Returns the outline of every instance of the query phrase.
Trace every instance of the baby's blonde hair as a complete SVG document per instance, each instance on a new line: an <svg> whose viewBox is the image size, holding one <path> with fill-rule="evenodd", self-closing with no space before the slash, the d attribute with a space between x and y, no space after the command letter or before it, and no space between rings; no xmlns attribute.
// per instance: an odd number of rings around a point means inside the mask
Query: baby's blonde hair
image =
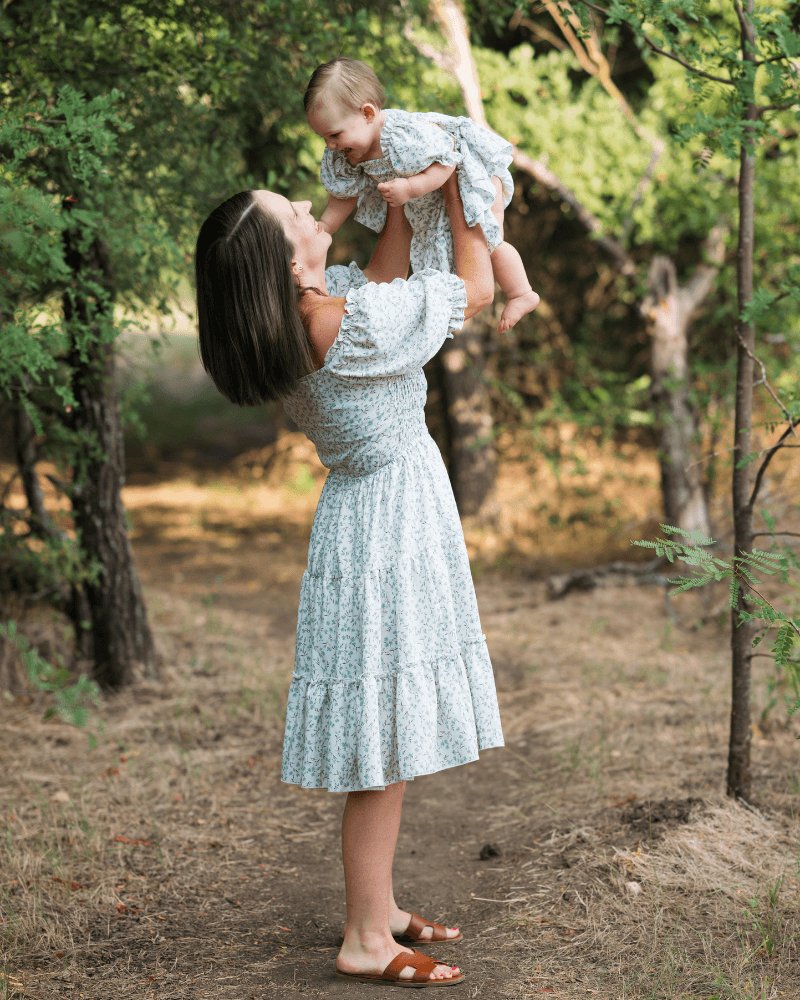
<svg viewBox="0 0 800 1000"><path fill-rule="evenodd" d="M366 103L372 103L378 110L382 109L385 99L383 87L371 67L361 61L345 57L339 57L317 67L310 79L304 95L304 106L306 113L310 113L323 99L336 101L343 107L353 110L358 110Z"/></svg>

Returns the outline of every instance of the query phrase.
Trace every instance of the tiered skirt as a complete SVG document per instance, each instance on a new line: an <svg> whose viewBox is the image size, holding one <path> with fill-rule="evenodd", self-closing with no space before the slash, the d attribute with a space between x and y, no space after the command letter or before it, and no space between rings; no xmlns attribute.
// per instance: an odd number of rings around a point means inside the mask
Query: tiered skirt
<svg viewBox="0 0 800 1000"><path fill-rule="evenodd" d="M313 525L306 571L302 580L297 624L295 667L288 695L281 778L284 782L336 791L374 789L477 759L480 750L503 745L493 671L481 625L462 529L447 474L436 444L427 433L411 440L396 459L365 475L354 476L332 470L325 483Z"/></svg>

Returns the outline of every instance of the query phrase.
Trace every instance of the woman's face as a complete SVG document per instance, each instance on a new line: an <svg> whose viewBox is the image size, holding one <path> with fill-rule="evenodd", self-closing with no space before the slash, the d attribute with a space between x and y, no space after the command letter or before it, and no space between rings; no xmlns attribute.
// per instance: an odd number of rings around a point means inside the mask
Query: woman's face
<svg viewBox="0 0 800 1000"><path fill-rule="evenodd" d="M285 233L294 250L294 257L306 267L313 267L325 263L327 252L332 240L331 235L321 228L311 213L311 201L293 202L276 193L264 190L252 191L256 204L273 215L282 225Z"/></svg>

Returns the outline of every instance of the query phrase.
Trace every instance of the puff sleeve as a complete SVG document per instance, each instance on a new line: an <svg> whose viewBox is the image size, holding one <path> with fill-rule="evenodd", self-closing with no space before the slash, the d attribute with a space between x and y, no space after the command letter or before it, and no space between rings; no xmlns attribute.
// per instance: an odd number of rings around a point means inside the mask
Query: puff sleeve
<svg viewBox="0 0 800 1000"><path fill-rule="evenodd" d="M378 233L382 231L386 218L386 204L377 189L374 181L359 166L352 166L341 152L325 149L321 163L320 176L323 185L327 192L334 197L342 199L357 198L357 205L354 217L357 222Z"/></svg>
<svg viewBox="0 0 800 1000"><path fill-rule="evenodd" d="M397 176L412 176L421 172L434 163L441 163L447 166L457 166L460 162L461 156L451 135L437 124L418 114L388 109L381 133L381 147Z"/></svg>
<svg viewBox="0 0 800 1000"><path fill-rule="evenodd" d="M464 282L456 275L428 269L412 275L408 280L396 279L389 283L366 283L347 292L345 314L337 337L326 361L326 368L343 377L368 378L402 375L420 368L438 352L445 340L463 325L466 296Z"/></svg>

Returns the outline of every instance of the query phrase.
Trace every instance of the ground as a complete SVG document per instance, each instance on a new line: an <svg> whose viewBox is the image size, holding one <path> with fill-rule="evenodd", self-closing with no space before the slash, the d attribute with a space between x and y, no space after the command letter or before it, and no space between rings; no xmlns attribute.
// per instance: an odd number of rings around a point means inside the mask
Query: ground
<svg viewBox="0 0 800 1000"><path fill-rule="evenodd" d="M503 554L519 503L511 474L492 527L466 523L482 622L495 670L507 747L486 752L478 762L415 780L408 786L395 872L399 904L463 929L463 943L429 950L462 966L467 977L454 996L497 998L719 998L800 998L797 727L781 701L769 710L769 660L755 660L754 803L739 806L723 797L729 696L725 595L668 597L660 585L616 585L549 600L544 567L580 558L574 534L541 533L542 561L531 570L532 533L519 538L517 561ZM344 912L337 829L344 796L289 787L279 782L283 706L292 664L294 616L319 475L301 440L289 434L265 465L252 456L216 478L179 472L134 476L126 491L135 551L160 654L161 676L105 700L87 733L42 717L36 700L8 696L2 706L5 740L0 790L5 836L0 847L0 904L5 930L0 997L159 1000L243 1000L290 995L380 997L388 988L337 981L332 972ZM615 508L612 531L627 538L626 509ZM592 518L567 527L589 531Z"/></svg>

